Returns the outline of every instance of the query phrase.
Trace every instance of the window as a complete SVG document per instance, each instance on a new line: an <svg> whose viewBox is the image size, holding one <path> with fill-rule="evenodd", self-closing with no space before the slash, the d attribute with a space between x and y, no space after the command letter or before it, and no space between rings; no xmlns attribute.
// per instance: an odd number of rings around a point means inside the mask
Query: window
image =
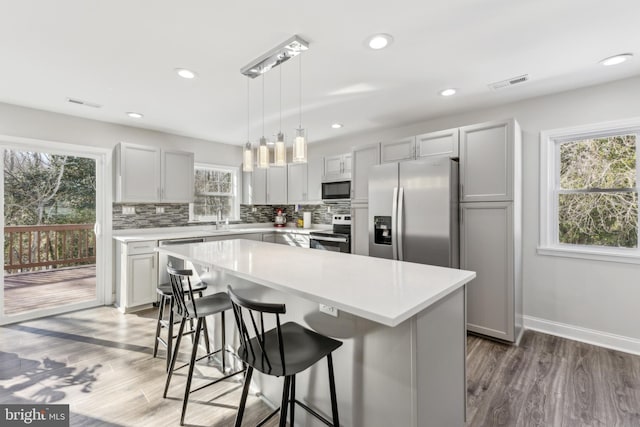
<svg viewBox="0 0 640 427"><path fill-rule="evenodd" d="M543 254L640 263L640 250L638 244L638 161L637 150L640 139L640 120L635 120L545 132L541 134L540 246L537 252Z"/></svg>
<svg viewBox="0 0 640 427"><path fill-rule="evenodd" d="M195 177L194 181L195 185L195 197L194 202L190 204L189 217L190 221L215 221L220 211L220 219L239 220L238 173L237 167L202 164L196 164L194 169Z"/></svg>

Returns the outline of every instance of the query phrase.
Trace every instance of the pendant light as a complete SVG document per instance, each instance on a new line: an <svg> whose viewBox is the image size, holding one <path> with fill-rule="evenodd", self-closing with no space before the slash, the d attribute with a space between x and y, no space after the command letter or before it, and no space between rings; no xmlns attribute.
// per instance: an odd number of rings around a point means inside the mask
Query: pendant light
<svg viewBox="0 0 640 427"><path fill-rule="evenodd" d="M280 68L280 106L279 131L277 135L277 139L275 143L274 150L274 165L280 167L286 166L286 148L284 138L282 131L282 68Z"/></svg>
<svg viewBox="0 0 640 427"><path fill-rule="evenodd" d="M299 95L300 99L299 112L299 126L296 130L296 136L294 140L293 147L293 159L292 159L294 163L307 163L307 143L306 138L305 131L302 127L302 55L299 55Z"/></svg>
<svg viewBox="0 0 640 427"><path fill-rule="evenodd" d="M243 172L253 172L253 156L252 145L250 141L250 92L249 79L247 79L247 142L246 142L243 154Z"/></svg>
<svg viewBox="0 0 640 427"><path fill-rule="evenodd" d="M269 167L269 151L266 138L264 136L264 75L263 73L262 78L262 135L258 149L257 158L257 168L268 169Z"/></svg>

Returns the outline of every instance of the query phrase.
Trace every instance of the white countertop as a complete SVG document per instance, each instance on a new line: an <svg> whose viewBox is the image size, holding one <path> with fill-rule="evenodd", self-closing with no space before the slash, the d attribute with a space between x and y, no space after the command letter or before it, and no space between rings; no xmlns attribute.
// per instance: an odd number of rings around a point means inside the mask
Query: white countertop
<svg viewBox="0 0 640 427"><path fill-rule="evenodd" d="M234 228L230 228L225 230L217 230L211 226L204 229L199 227L174 227L150 229L120 230L114 232L113 239L124 243L151 240L161 240L191 238L229 235L253 233L285 233L308 234L312 231L325 230L332 229L329 225L319 225L312 228L281 227L267 226Z"/></svg>
<svg viewBox="0 0 640 427"><path fill-rule="evenodd" d="M423 310L476 277L475 272L364 256L239 239L163 247L155 249L201 265L227 272L244 279L316 302L326 304L360 317L392 327L397 325Z"/></svg>

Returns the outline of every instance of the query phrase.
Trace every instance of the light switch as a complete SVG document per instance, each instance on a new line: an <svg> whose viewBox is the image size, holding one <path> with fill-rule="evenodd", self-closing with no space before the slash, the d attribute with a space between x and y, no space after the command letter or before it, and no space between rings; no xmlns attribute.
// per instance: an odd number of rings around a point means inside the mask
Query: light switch
<svg viewBox="0 0 640 427"><path fill-rule="evenodd" d="M134 215L136 214L134 206L122 206L122 214L125 215Z"/></svg>

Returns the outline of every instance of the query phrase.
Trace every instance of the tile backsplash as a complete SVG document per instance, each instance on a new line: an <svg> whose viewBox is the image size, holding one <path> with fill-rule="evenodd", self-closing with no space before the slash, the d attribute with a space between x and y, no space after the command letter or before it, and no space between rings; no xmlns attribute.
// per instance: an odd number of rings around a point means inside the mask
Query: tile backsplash
<svg viewBox="0 0 640 427"><path fill-rule="evenodd" d="M282 209L284 214L286 214L288 222L296 222L298 218L302 218L304 212L312 212L312 224L331 224L333 214L343 213L350 214L350 202L323 203L312 205L298 205L298 211L295 210L296 205L240 205L240 215L241 223L257 223L274 222L274 217L278 208Z"/></svg>
<svg viewBox="0 0 640 427"><path fill-rule="evenodd" d="M126 204L114 203L112 210L113 230L136 228L147 228L170 227L184 226L188 225L189 215L189 204ZM135 214L122 214L122 206L131 207L135 208ZM164 208L164 213L156 213L156 207L160 207Z"/></svg>
<svg viewBox="0 0 640 427"><path fill-rule="evenodd" d="M113 230L137 228L151 228L189 226L189 204L129 204L113 203L112 208ZM295 222L306 211L312 212L312 224L331 224L333 214L350 214L350 201L345 202L325 203L310 205L299 205L297 213L294 205L240 205L240 221L232 221L233 224L246 223L264 223L273 222L277 207L281 208L286 215L288 222ZM123 206L135 208L135 214L122 214ZM156 207L164 207L164 213L156 213Z"/></svg>

